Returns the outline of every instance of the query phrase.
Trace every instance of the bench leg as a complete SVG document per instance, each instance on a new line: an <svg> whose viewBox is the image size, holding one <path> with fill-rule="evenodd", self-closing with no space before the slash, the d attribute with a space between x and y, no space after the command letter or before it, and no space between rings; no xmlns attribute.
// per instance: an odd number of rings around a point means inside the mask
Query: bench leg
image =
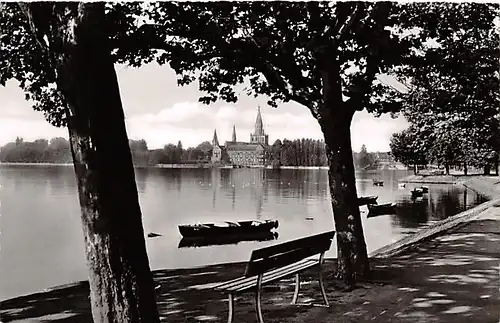
<svg viewBox="0 0 500 323"><path fill-rule="evenodd" d="M256 292L256 298L255 302L256 302L255 306L256 306L257 319L259 323L264 323L261 308L261 289L263 276L261 273L258 277L257 281Z"/></svg>
<svg viewBox="0 0 500 323"><path fill-rule="evenodd" d="M300 286L300 277L299 273L296 273L295 278L295 289L291 304L296 304L297 302Z"/></svg>
<svg viewBox="0 0 500 323"><path fill-rule="evenodd" d="M231 323L232 323L234 312L234 299L233 294L230 293L228 296L228 321L226 322Z"/></svg>
<svg viewBox="0 0 500 323"><path fill-rule="evenodd" d="M322 267L324 258L324 253L322 253L320 257L319 264L318 274L319 278L319 283L321 292L325 306L329 307L329 303L326 294L323 280L323 276Z"/></svg>

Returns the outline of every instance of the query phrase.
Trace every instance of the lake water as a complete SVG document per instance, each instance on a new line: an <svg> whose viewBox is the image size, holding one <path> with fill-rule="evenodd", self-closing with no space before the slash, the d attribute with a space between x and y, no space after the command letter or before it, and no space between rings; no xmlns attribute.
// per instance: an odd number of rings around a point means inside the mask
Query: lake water
<svg viewBox="0 0 500 323"><path fill-rule="evenodd" d="M155 169L136 169L136 175L145 232L157 232L163 236L145 239L152 269L193 267L217 263L248 260L251 250L287 240L333 229L334 225L330 204L326 170L211 169ZM72 166L34 166L0 165L0 248L0 300L87 278L76 183ZM430 191L421 201L411 202L409 192L415 185L410 184L404 189L398 188L397 180L407 175L406 171L357 172L358 195L379 195L378 203L398 202L398 214L366 219L366 207L361 207L365 235L369 251L373 251L433 222L455 214L483 201L478 195L459 186L447 185L429 185ZM193 248L179 248L180 236L177 225L188 223L247 219L276 219L280 222L277 240ZM384 187L373 187L372 177L386 181ZM336 256L336 244L326 256Z"/></svg>

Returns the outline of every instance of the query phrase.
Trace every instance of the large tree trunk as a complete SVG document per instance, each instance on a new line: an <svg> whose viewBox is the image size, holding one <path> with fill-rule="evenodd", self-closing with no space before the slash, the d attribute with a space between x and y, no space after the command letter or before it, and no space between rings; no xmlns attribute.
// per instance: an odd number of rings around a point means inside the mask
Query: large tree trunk
<svg viewBox="0 0 500 323"><path fill-rule="evenodd" d="M354 111L348 108L343 102L340 89L340 74L337 67L329 64L328 68L322 72L324 100L319 112L320 116L318 120L325 138L325 147L329 169L328 173L331 199L337 239L338 253L338 266L337 277L344 279L346 284L352 286L355 282L357 277L367 277L369 273L369 264L366 246L357 199L357 193L355 179L355 173L351 143L350 127Z"/></svg>
<svg viewBox="0 0 500 323"><path fill-rule="evenodd" d="M463 165L464 169L464 175L467 176L468 174L467 162L466 164L465 161Z"/></svg>
<svg viewBox="0 0 500 323"><path fill-rule="evenodd" d="M491 166L488 164L487 163L484 167L484 175L490 175L491 170Z"/></svg>
<svg viewBox="0 0 500 323"><path fill-rule="evenodd" d="M57 21L53 36L51 50L58 76L57 83L65 98L68 108L68 125L75 172L77 179L90 287L92 314L95 323L108 322L159 322L152 277L147 256L136 183L116 74L110 52L104 21L104 3L73 3L66 6L72 11L52 11L51 21ZM45 23L36 19L36 10L40 8L28 5L28 12L35 26Z"/></svg>
<svg viewBox="0 0 500 323"><path fill-rule="evenodd" d="M446 175L450 175L450 167L448 163L445 163L445 167Z"/></svg>
<svg viewBox="0 0 500 323"><path fill-rule="evenodd" d="M355 172L353 163L350 133L350 120L345 120L346 124L342 125L337 124L333 127L322 127L325 137L326 151L329 169L328 171L331 199L336 231L338 250L338 270L337 274L339 278L343 278L347 285L351 285L355 283L357 277L367 277L369 270L369 266L366 246L357 199L357 194L355 182Z"/></svg>

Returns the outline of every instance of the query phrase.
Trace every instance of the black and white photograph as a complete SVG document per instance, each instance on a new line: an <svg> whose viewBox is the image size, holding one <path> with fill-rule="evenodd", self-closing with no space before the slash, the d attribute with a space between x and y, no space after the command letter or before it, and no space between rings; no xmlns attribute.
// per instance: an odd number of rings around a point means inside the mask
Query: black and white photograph
<svg viewBox="0 0 500 323"><path fill-rule="evenodd" d="M489 1L14 1L0 0L0 323L305 323L500 323L500 2Z"/></svg>

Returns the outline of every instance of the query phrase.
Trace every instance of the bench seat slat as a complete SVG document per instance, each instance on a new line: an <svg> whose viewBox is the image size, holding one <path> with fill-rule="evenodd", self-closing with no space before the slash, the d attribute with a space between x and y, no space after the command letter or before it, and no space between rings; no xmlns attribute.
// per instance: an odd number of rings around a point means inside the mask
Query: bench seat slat
<svg viewBox="0 0 500 323"><path fill-rule="evenodd" d="M283 268L278 268L274 270L267 272L263 275L263 284L276 280L278 280L282 278L304 270L314 266L318 265L318 261L314 259L308 259L305 261L301 261ZM242 292L246 290L251 289L256 287L257 280L256 276L243 279L241 279L229 285L221 286L216 286L215 289L230 292Z"/></svg>
<svg viewBox="0 0 500 323"><path fill-rule="evenodd" d="M274 275L271 277L266 278L266 276L263 277L263 284L282 279L283 278L312 267L318 265L318 262L313 263L312 261L311 263L302 265L301 267L294 269L296 270L291 270L283 272L283 271L278 272ZM243 286L233 291L238 292L242 292L249 289L256 288L256 280L253 285L247 286Z"/></svg>
<svg viewBox="0 0 500 323"><path fill-rule="evenodd" d="M315 255L323 253L330 249L330 248L335 231L331 231L315 235L259 249L253 250L249 261L246 268L244 276L248 277L255 276L274 269L283 267L287 265Z"/></svg>
<svg viewBox="0 0 500 323"><path fill-rule="evenodd" d="M229 281L224 282L214 287L216 289L225 289L230 287L234 285L252 281L256 282L257 278L256 276L252 277L247 277L243 276ZM272 275L275 271L282 270L286 270L290 268L292 268L296 266L300 266L302 263L317 262L317 260L309 258L308 258L295 263L293 263L284 267L273 270L266 273L265 276Z"/></svg>

